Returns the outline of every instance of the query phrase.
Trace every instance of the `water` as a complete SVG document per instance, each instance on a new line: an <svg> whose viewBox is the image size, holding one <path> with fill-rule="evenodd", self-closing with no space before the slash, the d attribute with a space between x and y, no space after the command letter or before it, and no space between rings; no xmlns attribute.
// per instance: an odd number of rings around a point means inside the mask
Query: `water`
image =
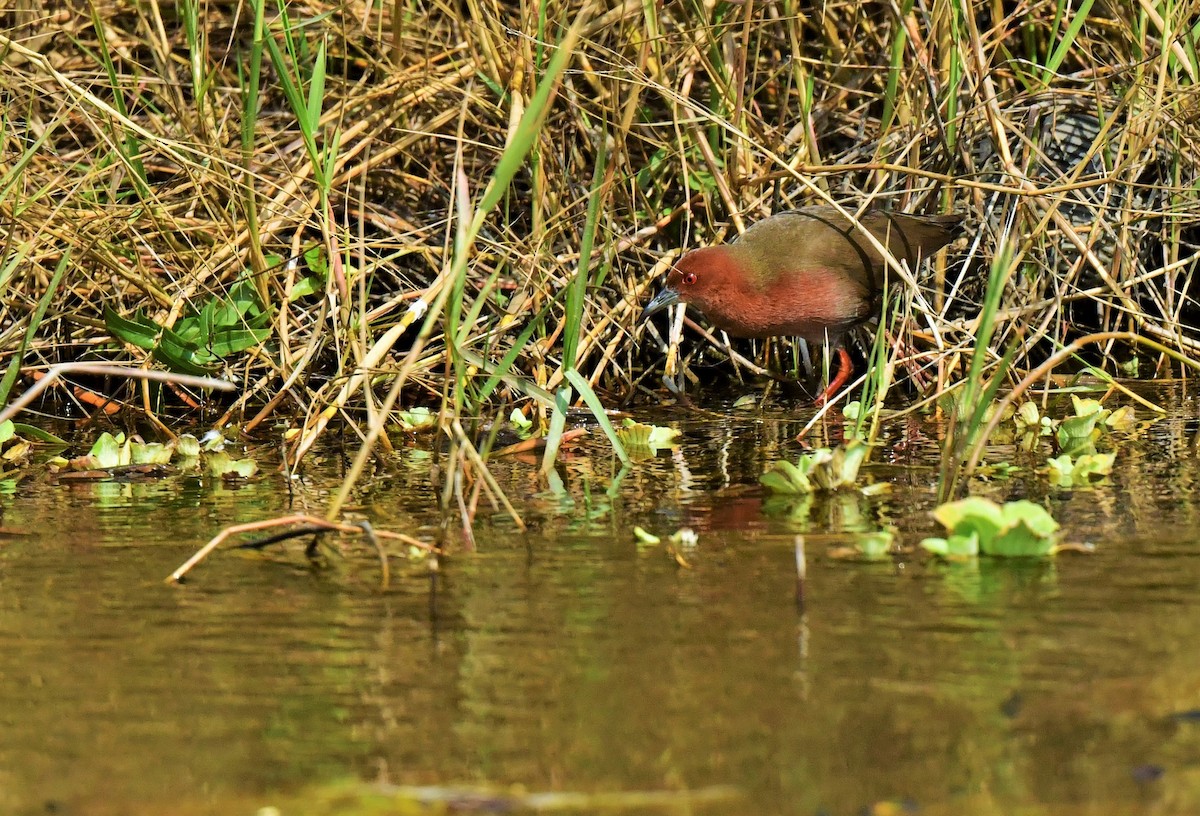
<svg viewBox="0 0 1200 816"><path fill-rule="evenodd" d="M915 554L873 562L831 556L853 531L894 524L907 545L932 532L939 426L919 420L898 426L868 475L894 486L881 496L841 495L804 504L765 497L755 478L772 459L796 455L795 422L783 412L744 416L722 408L718 417L682 415L684 446L637 464L613 489L611 457L597 438L565 459L558 492L536 477L537 463L509 460L494 468L529 532L480 499L474 553L465 553L453 524L447 535L460 551L442 560L435 578L424 562L400 564L384 591L374 554L354 547L324 570L309 569L296 542L263 555L221 551L197 568L184 588L165 585L162 579L223 526L289 513L287 492L272 474L237 489L184 476L154 482L61 484L34 478L0 499L4 528L27 534L0 540L0 813L251 813L268 804L290 813L365 813L346 803L379 783L470 789L606 793L737 788L738 799L644 810L735 814L982 813L1072 814L1193 813L1200 809L1200 615L1195 422L1167 418L1118 443L1117 472L1099 488L1050 492L1045 502L1071 540L1096 544L1095 555L1065 553L1052 560L946 564ZM404 450L362 492L360 509L378 525L433 541L441 535L428 453ZM638 548L633 526L667 534L686 524L700 535L683 568L660 548ZM997 499L1042 495L1042 481L1029 474L975 488ZM298 486L295 506L320 512L333 480L316 477ZM797 602L793 541L805 534L810 564L802 605ZM1188 395L1166 392L1174 418L1196 415Z"/></svg>

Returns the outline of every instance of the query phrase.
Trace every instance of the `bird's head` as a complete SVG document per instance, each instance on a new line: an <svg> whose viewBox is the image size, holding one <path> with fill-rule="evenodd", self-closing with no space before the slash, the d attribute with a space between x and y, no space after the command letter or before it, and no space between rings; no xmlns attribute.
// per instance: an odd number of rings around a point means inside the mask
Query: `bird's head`
<svg viewBox="0 0 1200 816"><path fill-rule="evenodd" d="M694 306L701 312L712 316L713 311L720 311L720 305L724 300L723 294L738 287L738 275L745 276L726 246L698 249L687 253L677 262L668 275L665 287L646 305L638 320L639 324L655 313L681 302Z"/></svg>

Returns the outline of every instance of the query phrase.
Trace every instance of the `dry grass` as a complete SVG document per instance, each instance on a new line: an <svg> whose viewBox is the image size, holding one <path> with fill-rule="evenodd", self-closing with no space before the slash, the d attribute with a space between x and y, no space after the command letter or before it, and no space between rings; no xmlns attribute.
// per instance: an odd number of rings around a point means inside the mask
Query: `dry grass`
<svg viewBox="0 0 1200 816"><path fill-rule="evenodd" d="M166 356L114 340L104 310L173 327L218 299L257 293L266 338L221 360L242 396L220 410L252 431L268 416L284 412L305 428L292 441L300 454L336 414L359 426L376 411L393 383L396 405L445 405L451 418L497 415L529 399L547 419L572 367L612 405L657 387L662 347L632 327L639 308L678 249L723 240L769 212L831 198L908 210L968 212L971 233L904 294L900 327L916 351L905 363L929 389L945 388L963 376L962 353L971 347L986 269L1006 241L1013 254L991 348L1018 344L1013 370L1030 371L1073 338L1096 332L1134 332L1189 357L1200 357L1200 315L1194 295L1200 237L1200 101L1196 47L1200 2L1099 2L1082 11L1052 2L716 3L420 1L390 5L290 3L290 46L275 8L265 10L265 35L280 47L278 61L265 51L255 72L253 7L97 1L91 8L12 0L0 38L0 224L0 320L6 364L37 368L75 359L162 363ZM578 38L544 117L518 128L569 24L579 22ZM506 147L522 161L490 209L477 209ZM186 407L173 392L156 399L132 386L114 396L155 414ZM684 365L726 353L690 331L681 350ZM1094 357L1114 370L1134 352L1120 344ZM784 358L745 343L737 351L769 367ZM1167 357L1141 359L1142 375L1173 370ZM290 100L280 73L294 76L300 95Z"/></svg>

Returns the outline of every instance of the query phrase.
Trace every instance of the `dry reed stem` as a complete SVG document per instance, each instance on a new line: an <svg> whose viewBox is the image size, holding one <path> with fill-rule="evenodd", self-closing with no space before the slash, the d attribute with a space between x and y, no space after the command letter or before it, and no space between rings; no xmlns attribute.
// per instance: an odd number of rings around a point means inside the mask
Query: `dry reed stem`
<svg viewBox="0 0 1200 816"><path fill-rule="evenodd" d="M386 558L379 548L377 540L381 538L399 541L408 546L424 550L430 553L439 553L438 548L405 534L375 529L368 525L339 523L303 514L292 515L229 526L215 536L165 579L165 583L178 583L195 567L232 536L283 526L302 525L305 533L323 531L362 535L371 540L384 562L384 584L387 576Z"/></svg>

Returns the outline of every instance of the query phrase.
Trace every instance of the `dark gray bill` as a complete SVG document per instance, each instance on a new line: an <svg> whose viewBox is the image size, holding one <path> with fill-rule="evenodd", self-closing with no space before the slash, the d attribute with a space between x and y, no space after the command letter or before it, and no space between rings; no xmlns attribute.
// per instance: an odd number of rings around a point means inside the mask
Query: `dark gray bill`
<svg viewBox="0 0 1200 816"><path fill-rule="evenodd" d="M677 292L668 288L661 291L646 305L638 319L639 324L643 322L652 315L665 309L679 302L679 297Z"/></svg>

